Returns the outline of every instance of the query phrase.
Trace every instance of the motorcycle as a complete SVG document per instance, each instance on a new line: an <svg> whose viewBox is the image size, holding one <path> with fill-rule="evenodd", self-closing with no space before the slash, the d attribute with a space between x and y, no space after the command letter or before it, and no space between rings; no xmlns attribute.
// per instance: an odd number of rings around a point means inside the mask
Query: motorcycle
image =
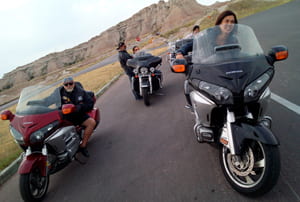
<svg viewBox="0 0 300 202"><path fill-rule="evenodd" d="M277 182L280 172L279 141L271 130L272 118L266 115L266 111L271 95L269 85L275 73L274 62L288 58L288 49L284 46L275 46L265 55L252 29L245 25L238 24L232 25L231 39L226 41L230 42L217 46L216 39L222 28L218 26L204 30L197 35L193 42L193 50L190 64L178 61L173 67L174 72L187 73L187 78L184 83L184 93L189 103L188 107L195 116L194 132L197 142L218 145L220 164L226 179L235 190L245 195L252 196L259 196L271 190Z"/></svg>
<svg viewBox="0 0 300 202"><path fill-rule="evenodd" d="M20 96L16 109L15 115L11 111L6 110L1 113L1 120L10 120L10 132L19 146L24 150L23 158L18 170L20 175L19 186L21 195L24 201L41 201L46 195L49 183L49 175L53 174L64 168L75 159L84 131L84 127L80 126L75 126L70 122L63 119L63 115L71 113L75 110L74 104L66 104L61 107L61 98L59 90L51 86L35 85L36 86L27 87L22 90ZM88 114L97 121L96 128L100 120L100 114L99 109L94 107ZM88 91L88 94L96 101L94 93ZM81 85L80 83L75 85Z"/></svg>
<svg viewBox="0 0 300 202"><path fill-rule="evenodd" d="M151 105L150 104L150 98L149 96L155 91L159 90L162 86L162 75L161 71L157 70L156 68L162 61L161 57L157 56L154 56L144 51L140 51L134 55L136 56L132 59L127 60L127 65L133 68L134 77L132 77L131 84L131 88L138 94L143 97L144 103L147 106Z"/></svg>
<svg viewBox="0 0 300 202"><path fill-rule="evenodd" d="M186 44L191 42L194 39L182 39L180 40L179 40L175 42L171 42L169 45L168 59L170 66L171 71L173 72L173 67L172 69L173 64L176 60L176 53L178 50L179 49Z"/></svg>

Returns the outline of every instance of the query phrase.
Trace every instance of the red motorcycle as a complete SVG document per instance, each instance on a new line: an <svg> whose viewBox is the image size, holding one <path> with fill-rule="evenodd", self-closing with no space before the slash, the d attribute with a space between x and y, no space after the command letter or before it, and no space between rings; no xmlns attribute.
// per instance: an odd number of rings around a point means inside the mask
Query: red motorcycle
<svg viewBox="0 0 300 202"><path fill-rule="evenodd" d="M57 172L65 167L75 159L83 135L84 127L80 126L75 126L71 123L63 119L63 115L71 113L75 110L74 104L68 104L61 106L61 99L59 90L53 88L55 87L39 85L24 88L21 93L16 109L15 115L11 111L6 110L1 113L1 120L10 120L10 131L16 141L25 152L18 171L20 175L20 179L19 184L21 195L24 201L40 201L45 197L49 183L49 175ZM100 120L100 113L98 108L93 108L88 114L97 121L97 126ZM88 92L95 99L93 92ZM47 104L43 101L47 99Z"/></svg>

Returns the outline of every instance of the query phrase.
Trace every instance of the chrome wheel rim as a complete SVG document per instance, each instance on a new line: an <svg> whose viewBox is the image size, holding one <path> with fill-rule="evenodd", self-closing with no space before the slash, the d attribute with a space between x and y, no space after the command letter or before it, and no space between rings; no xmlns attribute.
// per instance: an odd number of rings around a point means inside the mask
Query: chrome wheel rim
<svg viewBox="0 0 300 202"><path fill-rule="evenodd" d="M255 186L262 181L265 172L266 166L266 160L265 153L263 147L261 143L256 141L254 141L247 145L247 147L240 157L231 154L229 150L225 147L223 147L222 152L222 160L227 174L231 179L234 183L241 187L246 188L251 188Z"/></svg>

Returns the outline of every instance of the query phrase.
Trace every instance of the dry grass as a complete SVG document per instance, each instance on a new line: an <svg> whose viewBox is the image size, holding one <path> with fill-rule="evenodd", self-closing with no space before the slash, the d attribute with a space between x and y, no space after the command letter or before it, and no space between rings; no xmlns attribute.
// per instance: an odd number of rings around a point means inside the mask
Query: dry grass
<svg viewBox="0 0 300 202"><path fill-rule="evenodd" d="M0 171L3 169L8 165L20 155L21 151L20 147L15 143L14 139L10 133L9 130L9 121L2 121L1 119L0 124L0 146L1 144L0 151ZM15 113L15 109L16 105L13 106L8 109L10 110Z"/></svg>

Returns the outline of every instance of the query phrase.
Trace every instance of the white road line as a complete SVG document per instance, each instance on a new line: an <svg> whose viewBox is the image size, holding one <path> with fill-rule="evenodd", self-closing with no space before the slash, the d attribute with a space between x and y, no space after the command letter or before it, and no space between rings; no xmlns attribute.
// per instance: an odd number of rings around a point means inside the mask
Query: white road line
<svg viewBox="0 0 300 202"><path fill-rule="evenodd" d="M272 99L280 104L293 111L299 115L300 115L300 106L297 105L277 95L273 93L271 95L271 99Z"/></svg>
<svg viewBox="0 0 300 202"><path fill-rule="evenodd" d="M286 179L286 177L284 177L281 173L281 178L285 184L289 187L291 191L297 199L299 201L300 201L300 197L291 185Z"/></svg>

